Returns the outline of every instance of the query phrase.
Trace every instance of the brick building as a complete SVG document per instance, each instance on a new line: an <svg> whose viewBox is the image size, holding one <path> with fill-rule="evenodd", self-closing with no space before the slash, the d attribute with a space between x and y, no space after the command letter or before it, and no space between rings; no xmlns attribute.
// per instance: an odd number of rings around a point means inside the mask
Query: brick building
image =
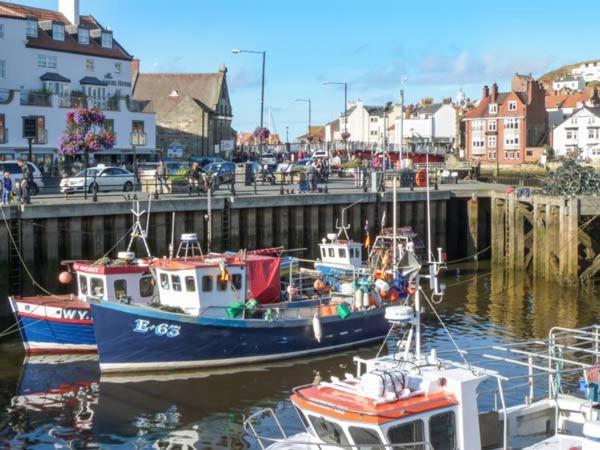
<svg viewBox="0 0 600 450"><path fill-rule="evenodd" d="M166 150L171 146L183 147L185 157L192 155L214 155L217 146L233 145L234 133L231 126L232 111L226 80L227 67L222 67L217 73L139 73L137 63L132 68L134 99L151 100L144 110L156 112L156 145L166 156Z"/></svg>
<svg viewBox="0 0 600 450"><path fill-rule="evenodd" d="M499 93L497 83L493 84L491 89L484 85L482 98L474 109L465 113L463 120L465 124L465 154L468 159L486 162L496 162L502 164L517 164L538 161L543 152L543 146L546 142L548 131L548 115L545 108L545 92L543 86L529 76L515 75L512 81L512 88L510 92Z"/></svg>

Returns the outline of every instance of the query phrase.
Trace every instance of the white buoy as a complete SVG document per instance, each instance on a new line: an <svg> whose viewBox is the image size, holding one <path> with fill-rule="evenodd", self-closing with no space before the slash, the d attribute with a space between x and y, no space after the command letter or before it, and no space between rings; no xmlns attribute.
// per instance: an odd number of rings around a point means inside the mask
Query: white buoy
<svg viewBox="0 0 600 450"><path fill-rule="evenodd" d="M312 321L313 331L315 339L320 343L322 338L322 328L320 320L317 314L315 314Z"/></svg>
<svg viewBox="0 0 600 450"><path fill-rule="evenodd" d="M358 290L357 288L354 294L354 306L357 310L361 308L362 306L363 293L362 289L359 288Z"/></svg>

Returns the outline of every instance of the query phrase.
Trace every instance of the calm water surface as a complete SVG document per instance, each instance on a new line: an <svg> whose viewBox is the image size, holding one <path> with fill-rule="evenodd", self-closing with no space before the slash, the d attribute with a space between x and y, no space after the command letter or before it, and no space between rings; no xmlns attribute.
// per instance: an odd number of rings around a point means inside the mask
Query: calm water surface
<svg viewBox="0 0 600 450"><path fill-rule="evenodd" d="M165 375L100 378L96 361L88 358L68 359L61 356L60 363L48 358L24 359L18 338L14 336L0 341L0 448L112 448L116 449L175 448L221 449L258 448L256 444L243 435L241 424L244 416L265 407L272 407L293 431L301 428L288 400L291 388L333 375L342 376L344 372L353 371L352 355L371 357L377 352L378 345L322 357L262 366L204 372L191 372ZM576 327L600 322L600 290L566 288L542 281L534 281L521 274L506 274L503 269L481 263L452 266L444 276L448 289L443 303L436 308L460 347L464 347L520 339L545 337L552 326ZM434 315L425 316L424 345L449 348L451 343ZM272 424L264 422L258 426L264 430L272 429Z"/></svg>

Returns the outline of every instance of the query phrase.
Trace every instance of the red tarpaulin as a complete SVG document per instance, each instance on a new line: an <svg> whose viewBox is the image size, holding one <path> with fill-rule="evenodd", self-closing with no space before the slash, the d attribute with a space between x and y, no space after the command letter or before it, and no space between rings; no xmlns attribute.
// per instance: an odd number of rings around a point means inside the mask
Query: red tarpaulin
<svg viewBox="0 0 600 450"><path fill-rule="evenodd" d="M262 304L275 303L280 301L280 258L257 255L247 255L247 267L250 293L250 297L255 299Z"/></svg>

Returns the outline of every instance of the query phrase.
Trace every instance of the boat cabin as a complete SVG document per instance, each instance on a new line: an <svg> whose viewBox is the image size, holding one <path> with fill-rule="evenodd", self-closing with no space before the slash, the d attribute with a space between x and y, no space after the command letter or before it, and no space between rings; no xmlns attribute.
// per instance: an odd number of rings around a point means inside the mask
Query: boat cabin
<svg viewBox="0 0 600 450"><path fill-rule="evenodd" d="M325 238L319 246L320 250L321 265L344 270L351 270L362 267L362 244L351 240L346 240L338 239L336 234L328 234L329 243Z"/></svg>
<svg viewBox="0 0 600 450"><path fill-rule="evenodd" d="M178 308L187 314L208 317L226 317L226 309L235 303L244 303L247 299L254 298L261 303L269 303L279 301L279 258L255 255L248 255L244 258L236 254L210 254L206 256L191 258L168 258L156 260L152 265L156 270L160 303L163 306Z"/></svg>
<svg viewBox="0 0 600 450"><path fill-rule="evenodd" d="M120 300L135 304L144 304L150 302L154 294L154 282L147 259L135 259L132 253L121 252L118 259L91 263L87 262L77 262L73 264L77 279L78 296L82 301L88 296L96 297L108 300Z"/></svg>

